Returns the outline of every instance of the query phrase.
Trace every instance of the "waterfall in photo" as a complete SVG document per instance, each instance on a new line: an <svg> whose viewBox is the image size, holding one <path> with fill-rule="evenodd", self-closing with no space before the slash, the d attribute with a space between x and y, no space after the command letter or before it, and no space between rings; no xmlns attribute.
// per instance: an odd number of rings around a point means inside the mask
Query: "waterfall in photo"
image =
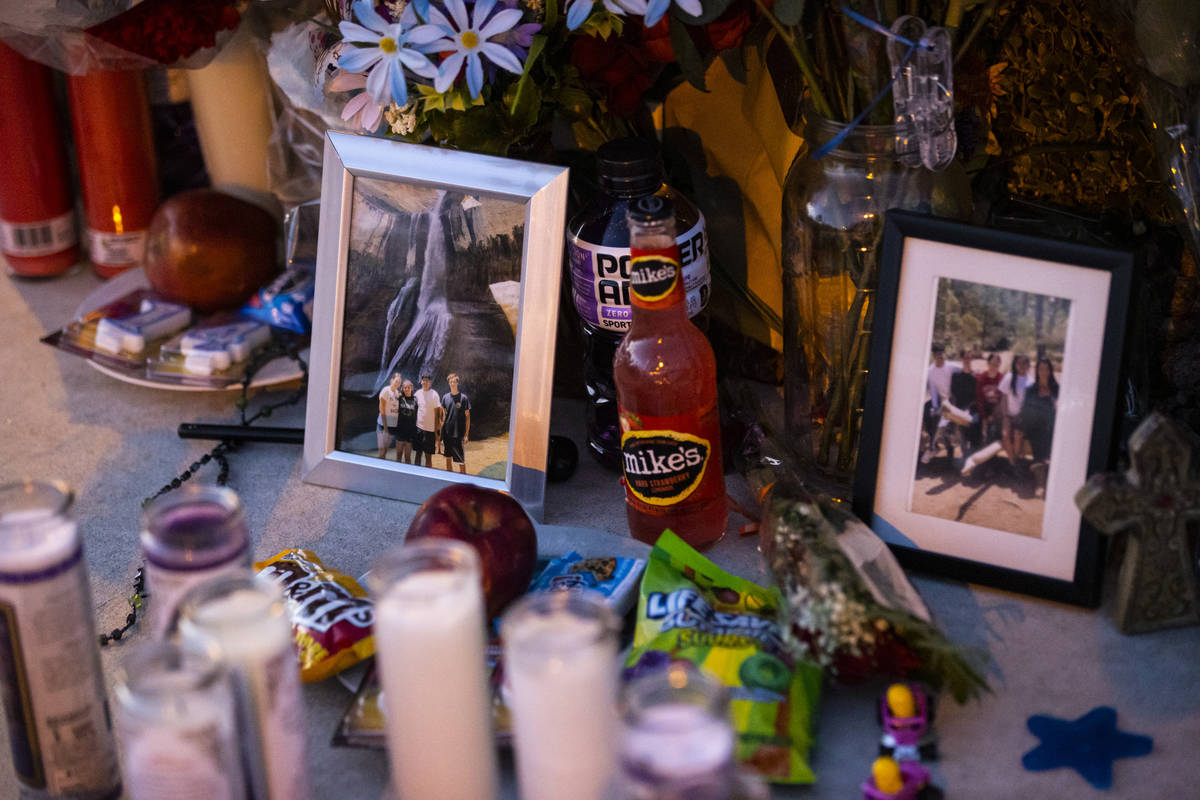
<svg viewBox="0 0 1200 800"><path fill-rule="evenodd" d="M414 234L422 218L428 221L428 229L420 278L410 276L389 306L380 363L384 366L376 380L374 392L378 392L394 372L399 371L416 384L421 370L437 364L444 350L450 319L446 296L446 276L448 241L444 227L445 223L447 196L445 191L439 191L431 209L413 216L411 226ZM393 324L398 320L413 320L401 343L389 360L388 350ZM408 256L411 264L416 255L416 235L410 235ZM410 310L413 289L417 290L415 310Z"/></svg>

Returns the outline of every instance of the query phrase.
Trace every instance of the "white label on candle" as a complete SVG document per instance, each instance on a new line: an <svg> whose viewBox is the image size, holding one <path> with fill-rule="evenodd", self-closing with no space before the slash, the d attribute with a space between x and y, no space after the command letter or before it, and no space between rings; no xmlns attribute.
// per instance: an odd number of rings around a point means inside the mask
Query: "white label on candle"
<svg viewBox="0 0 1200 800"><path fill-rule="evenodd" d="M374 636L387 725L386 729L394 786L399 797L445 800L490 800L496 793L495 749L490 722L490 696L486 673L482 590L476 577L448 571L415 573L398 581L376 603Z"/></svg>
<svg viewBox="0 0 1200 800"><path fill-rule="evenodd" d="M0 665L14 766L21 782L45 786L46 796L97 797L119 785L119 777L115 747L105 710L104 689L93 622L90 590L73 522L61 521L49 530L39 525L23 528L19 523L23 514L7 514L2 522L16 525L14 530L6 530L0 553Z"/></svg>
<svg viewBox="0 0 1200 800"><path fill-rule="evenodd" d="M582 618L564 612L545 616L531 616L505 632L505 670L506 698L513 720L519 786L523 800L550 800L569 797L573 800L601 800L605 795L615 767L616 714L615 709L617 668L615 647L599 620Z"/></svg>
<svg viewBox="0 0 1200 800"><path fill-rule="evenodd" d="M141 265L144 259L147 237L145 230L121 234L87 229L89 255L92 263L117 267L131 267Z"/></svg>
<svg viewBox="0 0 1200 800"><path fill-rule="evenodd" d="M731 763L734 753L733 734L727 721L716 718L699 706L677 703L645 709L634 726L628 728L624 734L623 761L637 765L644 771L662 778L685 778L721 770Z"/></svg>
<svg viewBox="0 0 1200 800"><path fill-rule="evenodd" d="M50 219L33 222L8 222L0 219L0 250L9 255L20 257L36 257L59 252L77 244L78 240L73 211Z"/></svg>

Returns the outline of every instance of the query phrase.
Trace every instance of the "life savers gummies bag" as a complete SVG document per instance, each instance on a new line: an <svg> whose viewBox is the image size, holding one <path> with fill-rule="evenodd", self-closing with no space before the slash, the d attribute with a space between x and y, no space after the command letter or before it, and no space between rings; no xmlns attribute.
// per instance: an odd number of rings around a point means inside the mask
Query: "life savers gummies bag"
<svg viewBox="0 0 1200 800"><path fill-rule="evenodd" d="M776 599L769 591L720 569L668 530L655 543L642 581L633 643L626 661L626 680L687 660L729 688L731 721L736 733L736 754L739 762L771 781L783 783L810 783L816 779L807 761L820 695L822 676L820 668L811 662L794 660L784 649L778 625Z"/></svg>

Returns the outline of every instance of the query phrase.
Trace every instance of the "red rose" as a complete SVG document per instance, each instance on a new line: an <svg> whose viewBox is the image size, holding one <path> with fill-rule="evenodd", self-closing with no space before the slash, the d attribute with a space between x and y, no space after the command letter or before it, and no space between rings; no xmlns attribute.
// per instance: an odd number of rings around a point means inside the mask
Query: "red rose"
<svg viewBox="0 0 1200 800"><path fill-rule="evenodd" d="M733 4L723 14L703 27L709 50L713 52L717 52L738 47L742 44L745 34L752 24L751 16L746 6L739 4Z"/></svg>
<svg viewBox="0 0 1200 800"><path fill-rule="evenodd" d="M629 117L637 111L643 94L654 82L661 68L648 57L636 26L628 25L622 35L604 40L597 37L585 36L576 39L572 51L571 60L587 86L604 94L609 110L618 116Z"/></svg>

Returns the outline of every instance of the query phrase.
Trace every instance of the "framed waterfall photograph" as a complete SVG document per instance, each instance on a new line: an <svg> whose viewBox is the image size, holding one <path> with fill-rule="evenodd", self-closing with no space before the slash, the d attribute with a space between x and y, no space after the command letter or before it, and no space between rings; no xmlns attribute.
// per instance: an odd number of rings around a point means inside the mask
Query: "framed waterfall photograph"
<svg viewBox="0 0 1200 800"><path fill-rule="evenodd" d="M1091 607L1100 600L1103 546L1099 534L1084 521L1073 499L1090 475L1109 469L1120 387L1122 349L1133 264L1131 253L958 223L915 213L888 211L885 222L861 445L853 495L855 511L891 547L903 565L969 581Z"/></svg>
<svg viewBox="0 0 1200 800"><path fill-rule="evenodd" d="M307 482L417 502L448 483L469 482L512 493L537 520L542 516L568 169L360 135L328 132L325 141L312 342L302 477Z"/></svg>

